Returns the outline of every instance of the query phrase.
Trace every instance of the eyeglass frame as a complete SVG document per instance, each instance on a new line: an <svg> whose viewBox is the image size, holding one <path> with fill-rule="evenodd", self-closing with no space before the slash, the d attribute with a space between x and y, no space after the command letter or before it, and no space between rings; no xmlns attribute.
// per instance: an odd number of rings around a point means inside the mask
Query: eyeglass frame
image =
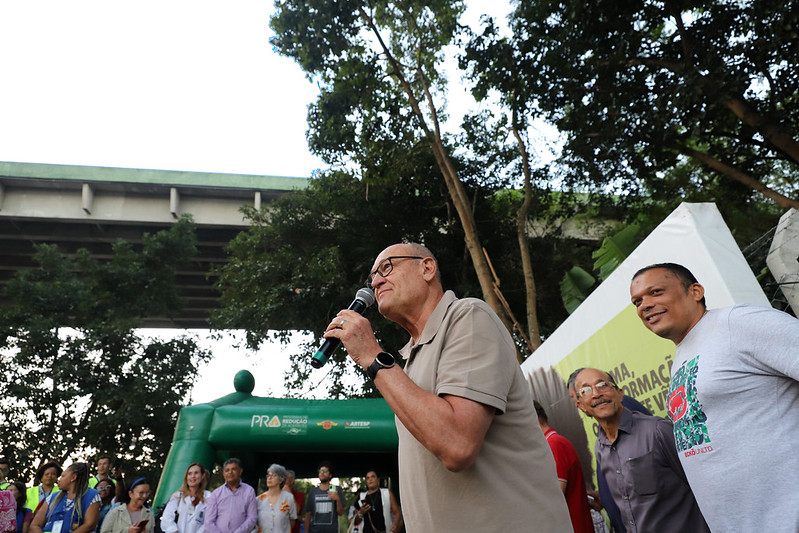
<svg viewBox="0 0 799 533"><path fill-rule="evenodd" d="M598 395L602 393L609 387L614 390L617 387L613 383L607 380L602 380L592 385L586 385L578 389L577 390L577 397L581 400L586 394L590 394L595 391ZM604 384L601 388L601 391L597 386ZM588 388L591 391L587 391Z"/></svg>
<svg viewBox="0 0 799 533"><path fill-rule="evenodd" d="M398 256L390 256L383 259L375 270L370 273L366 280L366 287L373 288L372 284L375 275L379 274L381 277L385 278L392 273L394 268L392 260L397 259L414 259L421 260L426 258L422 256L413 256L402 255ZM378 272L385 263L388 262L388 270L384 273Z"/></svg>

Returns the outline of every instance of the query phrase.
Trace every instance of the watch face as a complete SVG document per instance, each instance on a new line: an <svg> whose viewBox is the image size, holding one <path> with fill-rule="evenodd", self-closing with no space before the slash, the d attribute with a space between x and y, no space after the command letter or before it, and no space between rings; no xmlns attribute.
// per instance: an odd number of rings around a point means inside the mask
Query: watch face
<svg viewBox="0 0 799 533"><path fill-rule="evenodd" d="M380 352L377 356L378 362L384 366L392 366L395 364L395 360L393 356L386 352Z"/></svg>

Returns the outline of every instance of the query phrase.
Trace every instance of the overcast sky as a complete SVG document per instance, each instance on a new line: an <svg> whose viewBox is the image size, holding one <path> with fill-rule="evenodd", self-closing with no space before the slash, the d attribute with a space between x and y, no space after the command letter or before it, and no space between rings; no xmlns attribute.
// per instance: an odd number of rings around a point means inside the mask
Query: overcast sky
<svg viewBox="0 0 799 533"><path fill-rule="evenodd" d="M309 153L305 139L307 106L319 92L292 60L275 54L267 40L272 34L267 24L275 6L265 0L145 0L129 1L107 0L0 1L0 161L10 161L290 176L308 176L323 163ZM487 10L502 12L503 1L472 0L466 21L474 22ZM452 105L463 105L456 90L450 94Z"/></svg>
<svg viewBox="0 0 799 533"><path fill-rule="evenodd" d="M306 108L317 92L295 63L274 53L268 43L268 19L274 7L269 2L248 0L214 1L203 0L71 1L29 1L0 3L0 63L4 77L0 89L0 160L12 161L297 176L307 176L322 163L309 154L304 140Z"/></svg>
<svg viewBox="0 0 799 533"><path fill-rule="evenodd" d="M0 161L5 161L307 177L323 163L309 153L305 139L307 106L319 92L292 60L277 55L267 41L272 34L267 24L275 6L264 0L26 0L22 1L0 0ZM204 370L193 400L207 401L232 391L232 378L240 368L249 368L256 377L256 394L279 394L282 390L282 373L288 366L280 347L271 346L255 357L246 358L231 339L204 343L212 347L217 359ZM501 17L509 10L505 0L471 0L465 22L474 24L485 11ZM451 110L470 107L456 83L449 96ZM324 373L318 370L317 379L322 381Z"/></svg>

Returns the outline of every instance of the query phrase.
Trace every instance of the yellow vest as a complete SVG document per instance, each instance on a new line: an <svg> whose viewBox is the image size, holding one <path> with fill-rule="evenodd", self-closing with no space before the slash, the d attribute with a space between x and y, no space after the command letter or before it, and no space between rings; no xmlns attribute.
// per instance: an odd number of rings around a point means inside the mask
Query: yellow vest
<svg viewBox="0 0 799 533"><path fill-rule="evenodd" d="M33 486L35 487L28 488L26 492L27 497L25 507L31 510L31 511L35 511L38 506L40 502L40 486ZM59 487L55 484L50 494L53 494L59 491Z"/></svg>
<svg viewBox="0 0 799 533"><path fill-rule="evenodd" d="M89 480L88 484L89 488L95 488L98 483L99 483L100 479L95 475L89 479ZM116 486L116 480L113 480L115 479L108 477L110 478L105 478L103 479L108 479L112 481L113 485Z"/></svg>

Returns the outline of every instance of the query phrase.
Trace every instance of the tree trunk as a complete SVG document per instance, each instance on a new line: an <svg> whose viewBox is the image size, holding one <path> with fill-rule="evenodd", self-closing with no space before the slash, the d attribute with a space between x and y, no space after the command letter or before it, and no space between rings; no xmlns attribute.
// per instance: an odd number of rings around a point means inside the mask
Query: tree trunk
<svg viewBox="0 0 799 533"><path fill-rule="evenodd" d="M359 13L377 39L393 71L392 75L396 77L409 99L410 105L429 141L435 158L444 178L449 194L458 214L464 232L465 240L481 289L484 299L497 314L511 333L512 325L499 300L494 291L493 277L481 245L475 221L463 186L444 146L440 136L438 123L430 92L425 90L425 95L433 112L435 132L431 130L421 109L419 102L410 84L405 77L402 68L386 45L372 19L363 7L359 7Z"/></svg>
<svg viewBox="0 0 799 533"><path fill-rule="evenodd" d="M512 333L512 324L495 292L493 276L484 253L477 231L476 223L462 184L456 172L440 138L436 136L430 140L434 155L444 178L449 194L458 213L461 224L463 228L465 241L477 276L480 284L484 299L494 310L508 329Z"/></svg>
<svg viewBox="0 0 799 533"><path fill-rule="evenodd" d="M683 153L697 159L718 172L761 193L768 198L774 201L781 207L787 210L791 208L799 209L799 201L787 197L770 188L764 184L752 178L748 175L734 168L719 161L708 154L677 144L677 149Z"/></svg>
<svg viewBox="0 0 799 533"><path fill-rule="evenodd" d="M532 202L532 184L531 171L529 163L529 156L524 142L518 130L516 120L516 112L514 109L512 121L512 132L517 142L522 160L524 179L524 200L517 212L517 235L524 276L526 292L527 326L531 352L535 350L541 345L541 338L537 315L537 309L536 298L537 290L534 277L532 256L527 235L528 219L529 212Z"/></svg>
<svg viewBox="0 0 799 533"><path fill-rule="evenodd" d="M744 100L740 98L724 98L719 101L745 124L752 127L762 135L767 142L783 152L799 164L799 142L781 126L768 120ZM723 87L723 83L706 75L698 73L692 58L696 52L692 35L685 26L682 19L682 4L678 2L667 0L665 4L667 9L673 18L679 34L685 62L692 73L697 76L702 87L709 99L713 99L715 95L724 94ZM676 73L684 76L679 70L672 68Z"/></svg>

